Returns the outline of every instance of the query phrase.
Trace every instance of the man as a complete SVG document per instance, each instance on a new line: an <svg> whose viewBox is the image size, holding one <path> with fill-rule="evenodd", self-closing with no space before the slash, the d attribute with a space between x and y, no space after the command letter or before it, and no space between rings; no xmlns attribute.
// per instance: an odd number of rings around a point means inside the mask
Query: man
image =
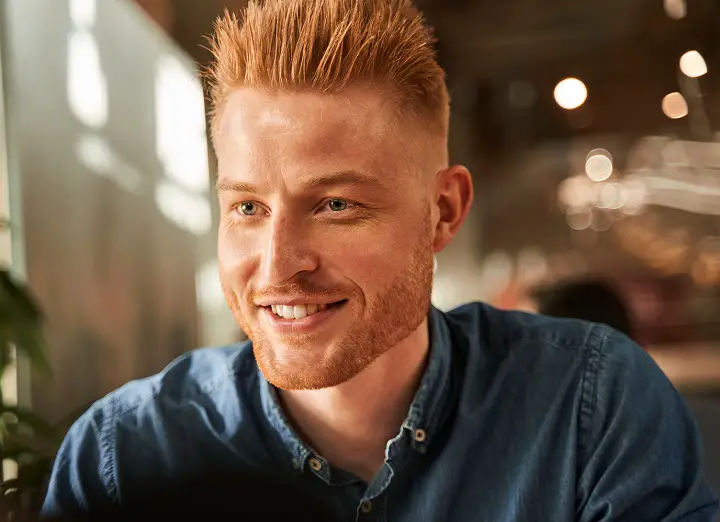
<svg viewBox="0 0 720 522"><path fill-rule="evenodd" d="M100 401L73 426L58 456L44 509L47 514L86 511L134 501L161 484L224 473L257 471L287 479L342 520L445 521L710 521L717 501L703 480L696 427L677 393L650 359L628 339L604 326L503 312L475 303L445 315L430 305L434 255L450 242L467 215L473 197L470 174L462 166L449 166L447 148L449 108L444 76L434 57L431 34L408 0L269 0L250 4L241 21L228 14L218 22L212 46L216 60L209 73L213 97L212 132L219 163L217 184L221 216L218 251L226 300L252 343L197 351L174 362L161 375L129 384ZM238 490L237 503L253 503L257 499Z"/></svg>

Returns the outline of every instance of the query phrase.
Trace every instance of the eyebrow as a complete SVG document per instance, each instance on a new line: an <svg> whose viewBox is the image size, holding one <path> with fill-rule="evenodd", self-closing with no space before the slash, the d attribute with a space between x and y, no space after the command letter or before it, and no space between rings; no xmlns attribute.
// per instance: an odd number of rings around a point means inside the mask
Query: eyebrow
<svg viewBox="0 0 720 522"><path fill-rule="evenodd" d="M318 176L308 177L300 181L303 189L308 190L346 185L347 186L358 186L367 184L382 185L379 178L354 170L349 170ZM219 192L229 191L234 192L244 192L252 194L259 194L257 186L251 183L236 181L226 178L220 178L216 184L216 190Z"/></svg>
<svg viewBox="0 0 720 522"><path fill-rule="evenodd" d="M253 194L257 194L258 191L255 185L251 183L235 181L228 178L220 178L216 183L216 192L244 192Z"/></svg>
<svg viewBox="0 0 720 522"><path fill-rule="evenodd" d="M358 186L368 184L381 185L380 181L377 177L354 170L348 170L320 176L309 177L300 181L304 189L311 189L346 185L353 186Z"/></svg>

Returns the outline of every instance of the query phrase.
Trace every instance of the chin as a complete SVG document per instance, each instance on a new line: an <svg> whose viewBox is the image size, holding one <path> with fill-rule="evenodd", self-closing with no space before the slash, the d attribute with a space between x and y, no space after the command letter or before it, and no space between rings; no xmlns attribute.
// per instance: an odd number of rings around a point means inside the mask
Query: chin
<svg viewBox="0 0 720 522"><path fill-rule="evenodd" d="M344 353L340 350L334 350L332 344L322 343L314 346L305 345L301 348L284 344L277 344L267 352L261 347L254 346L255 357L259 368L268 382L277 388L285 390L314 390L334 387L348 381L360 373L371 363L374 358L359 358L354 354Z"/></svg>
<svg viewBox="0 0 720 522"><path fill-rule="evenodd" d="M267 381L275 387L279 389L288 391L307 390L315 390L329 388L339 385L351 379L354 375L341 375L336 372L319 370L315 368L298 369L297 366L289 367L285 367L281 365L267 367L259 363L260 370Z"/></svg>

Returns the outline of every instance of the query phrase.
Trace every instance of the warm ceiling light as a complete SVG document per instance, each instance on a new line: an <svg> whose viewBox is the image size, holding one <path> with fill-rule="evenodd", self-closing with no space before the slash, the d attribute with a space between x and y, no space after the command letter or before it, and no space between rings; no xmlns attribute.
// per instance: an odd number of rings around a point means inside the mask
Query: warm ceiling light
<svg viewBox="0 0 720 522"><path fill-rule="evenodd" d="M699 52L695 50L691 50L682 55L679 63L681 71L688 77L695 78L702 76L707 73L708 69L705 60Z"/></svg>
<svg viewBox="0 0 720 522"><path fill-rule="evenodd" d="M678 92L674 92L664 96L662 103L662 111L669 119L679 119L688 115L688 106L686 101L682 94Z"/></svg>
<svg viewBox="0 0 720 522"><path fill-rule="evenodd" d="M558 83L554 90L554 97L558 105L563 108L569 110L576 109L585 103L588 93L585 84L577 78L566 78Z"/></svg>
<svg viewBox="0 0 720 522"><path fill-rule="evenodd" d="M587 155L585 168L586 174L592 181L599 182L605 181L612 175L613 169L613 162L612 157L609 152L603 149L595 149Z"/></svg>

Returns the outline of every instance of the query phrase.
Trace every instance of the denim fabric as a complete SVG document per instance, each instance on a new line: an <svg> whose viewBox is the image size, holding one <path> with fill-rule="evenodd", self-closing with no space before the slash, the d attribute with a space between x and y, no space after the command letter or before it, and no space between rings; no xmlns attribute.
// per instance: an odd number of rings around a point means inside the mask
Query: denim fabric
<svg viewBox="0 0 720 522"><path fill-rule="evenodd" d="M197 350L178 359L159 375L130 383L97 402L72 428L58 453L43 512L47 515L71 514L131 501L156 486L195 477L246 471L288 478L309 496L331 508L339 520L408 522L425 521L554 521L648 521L711 521L718 503L702 475L702 451L697 428L681 397L647 354L626 337L602 325L497 310L475 302L445 314L433 308L430 313L431 348L425 373L400 432L386 446L386 462L371 484L332 466L296 434L284 415L275 391L258 371L250 344Z"/></svg>

